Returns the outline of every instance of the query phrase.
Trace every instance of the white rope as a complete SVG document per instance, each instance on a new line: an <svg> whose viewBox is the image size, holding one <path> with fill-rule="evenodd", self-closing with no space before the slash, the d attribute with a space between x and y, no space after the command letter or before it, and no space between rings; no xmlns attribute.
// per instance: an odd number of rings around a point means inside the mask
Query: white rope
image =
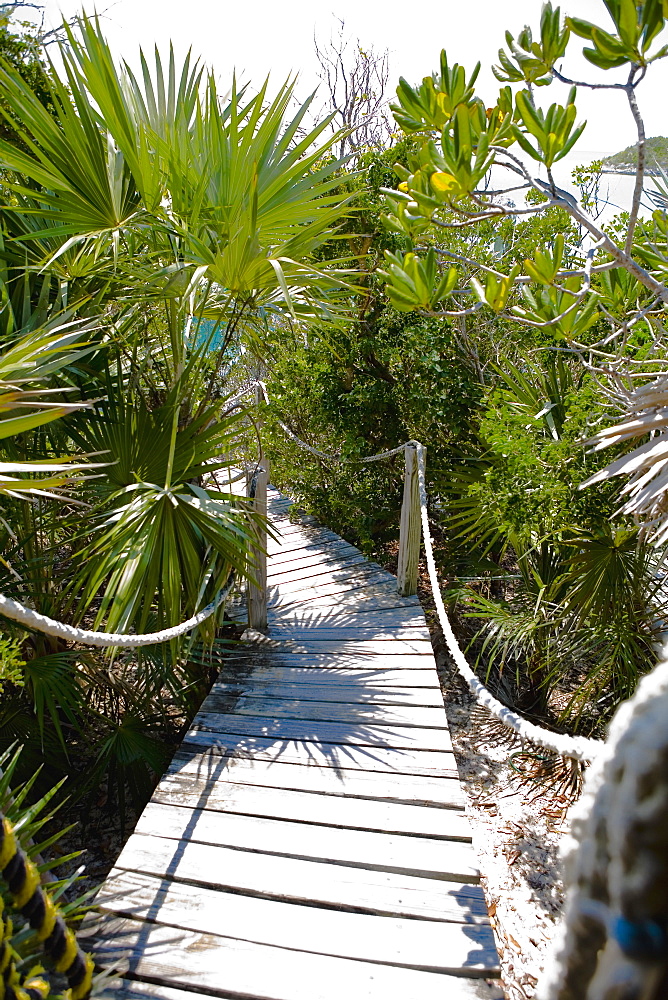
<svg viewBox="0 0 668 1000"><path fill-rule="evenodd" d="M416 441L409 441L395 448L374 455L355 458L343 458L340 453L327 453L315 448L301 439L280 419L276 418L278 424L287 436L300 447L316 457L328 461L346 464L363 464L378 461L392 457L403 452L410 445L418 445ZM257 380L243 395L247 395L258 387L261 391L266 404L270 403L265 383Z"/></svg>
<svg viewBox="0 0 668 1000"><path fill-rule="evenodd" d="M364 456L356 458L343 458L340 454L336 453L331 454L323 452L311 446L302 440L285 424L277 418L277 422L287 436L302 448L315 456L324 460L346 464L363 464L378 461L389 458L401 453L411 444L417 444L417 442L409 441L393 449L384 452L369 456Z"/></svg>
<svg viewBox="0 0 668 1000"><path fill-rule="evenodd" d="M175 639L198 626L215 612L228 596L234 582L234 574L215 600L194 616L181 624L158 632L136 635L93 631L82 629L59 622L26 607L13 599L0 594L0 612L7 617L28 627L44 633L80 643L100 647L111 647L132 648L165 642Z"/></svg>
<svg viewBox="0 0 668 1000"><path fill-rule="evenodd" d="M666 997L659 984L668 966L668 785L668 732L665 719L668 708L668 647L664 647L659 665L641 681L632 699L621 705L611 723L607 743L588 772L582 796L572 811L570 831L562 848L568 894L562 922L552 942L545 972L535 995L542 1000L603 1000Z"/></svg>
<svg viewBox="0 0 668 1000"><path fill-rule="evenodd" d="M433 552L433 547L428 518L424 450L423 445L416 441L421 516L425 553L431 587L439 620L451 655L459 672L478 701L504 725L514 730L521 738L525 738L540 746L571 758L587 761L593 760L604 745L601 741L555 733L533 724L515 713L496 699L480 680L469 665L452 629L441 594Z"/></svg>
<svg viewBox="0 0 668 1000"><path fill-rule="evenodd" d="M411 440L392 450L375 455L356 459L342 459L336 455L330 455L313 448L294 434L289 427L279 420L279 425L292 440L306 450L318 457L333 461L361 463L375 461L398 454L410 446L415 447L417 452L420 505L425 553L430 583L440 623L451 655L459 672L478 701L504 725L513 730L522 738L567 757L583 761L592 761L604 745L602 741L552 732L529 722L496 699L480 680L469 665L452 629L441 594L433 553L433 546L428 519L424 447L419 441ZM261 386L266 400L266 390Z"/></svg>

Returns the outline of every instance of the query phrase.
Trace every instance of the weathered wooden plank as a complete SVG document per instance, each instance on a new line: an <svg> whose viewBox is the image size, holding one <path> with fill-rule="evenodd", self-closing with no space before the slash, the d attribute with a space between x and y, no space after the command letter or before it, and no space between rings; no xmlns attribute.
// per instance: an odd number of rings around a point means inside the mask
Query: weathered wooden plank
<svg viewBox="0 0 668 1000"><path fill-rule="evenodd" d="M497 973L498 968L491 927L485 924L455 925L451 923L340 911L199 887L195 893L190 886L128 871L115 871L111 873L95 901L102 910L206 934L212 927L219 936L284 948L297 947L301 951L447 973L466 971L469 975Z"/></svg>
<svg viewBox="0 0 668 1000"><path fill-rule="evenodd" d="M268 488L268 504L272 513L274 509L282 510L294 508L296 513L301 517L306 516L304 511L299 507L298 502L282 493L275 487L269 483Z"/></svg>
<svg viewBox="0 0 668 1000"><path fill-rule="evenodd" d="M100 958L111 964L129 952L128 964L133 975L157 981L173 987L191 987L207 995L225 998L262 998L266 1000L340 1000L343 995L357 1000L444 1000L502 1000L503 994L485 981L354 960L337 958L220 937L213 934L188 931L177 932L171 926L112 917L96 928L99 937L104 933L105 944L99 948Z"/></svg>
<svg viewBox="0 0 668 1000"><path fill-rule="evenodd" d="M292 500L272 491L272 487L268 486L268 508L272 516L272 520L287 520L294 519L293 523L300 523L304 524L309 523L320 526L316 518L312 515L304 511L297 503Z"/></svg>
<svg viewBox="0 0 668 1000"><path fill-rule="evenodd" d="M281 541L292 539L302 538L308 541L325 540L335 540L340 537L333 532L316 524L301 524L297 522L293 523L287 520L282 520L280 523L272 519L272 525L273 533L277 536L277 540L271 540L272 547L279 547Z"/></svg>
<svg viewBox="0 0 668 1000"><path fill-rule="evenodd" d="M385 679L392 683L403 683L407 686L438 686L437 674L433 663L422 654L407 654L398 659L392 656L361 652L356 649L338 654L325 651L308 650L303 652L278 648L271 652L254 646L247 651L240 649L229 654L224 661L224 671L252 667L259 671L273 667L287 668L291 666L304 671L314 669L322 673L340 671L342 676L350 674L361 674L371 679Z"/></svg>
<svg viewBox="0 0 668 1000"><path fill-rule="evenodd" d="M323 627L335 628L338 624L349 628L358 625L362 627L386 627L393 624L402 627L425 628L424 614L420 609L413 606L396 608L392 607L371 608L359 611L355 608L338 608L334 606L324 607L306 607L301 610L297 608L286 609L274 608L269 615L270 625L284 627L291 622L298 626L318 628Z"/></svg>
<svg viewBox="0 0 668 1000"><path fill-rule="evenodd" d="M407 626L393 623L359 626L343 625L336 627L322 625L312 626L297 621L293 624L272 624L270 634L272 639L283 642L289 640L298 642L311 641L362 641L366 642L387 641L413 641L417 640L431 644L430 634L426 626Z"/></svg>
<svg viewBox="0 0 668 1000"><path fill-rule="evenodd" d="M338 770L349 769L386 772L396 774L454 777L458 775L454 754L438 751L397 749L384 747L355 745L342 746L296 739L289 740L269 737L252 737L201 730L190 729L184 739L184 745L193 751L205 749L214 750L229 756L252 757L266 761L280 761L288 763L310 764L334 768Z"/></svg>
<svg viewBox="0 0 668 1000"><path fill-rule="evenodd" d="M362 703L357 699L346 704L330 702L304 701L298 696L291 699L285 697L276 699L256 693L253 697L240 696L231 703L229 695L213 689L201 707L202 712L225 713L233 710L235 716L257 716L277 719L286 718L324 722L348 723L354 726L366 723L385 726L401 726L447 730L447 721L442 706L427 708L412 706L390 706Z"/></svg>
<svg viewBox="0 0 668 1000"><path fill-rule="evenodd" d="M361 656L372 655L385 657L404 656L408 655L425 657L434 664L433 651L430 641L423 639L397 640L371 639L342 639L340 642L309 637L302 640L271 639L260 648L267 651L272 650L278 653L305 653L346 655L351 654Z"/></svg>
<svg viewBox="0 0 668 1000"><path fill-rule="evenodd" d="M311 515L299 510L292 505L283 506L275 504L268 495L268 509L273 523L280 527L284 525L306 526L328 530Z"/></svg>
<svg viewBox="0 0 668 1000"><path fill-rule="evenodd" d="M384 706L388 705L443 708L443 698L438 688L378 687L367 684L362 686L344 682L334 674L334 683L313 683L305 679L302 683L285 680L281 683L273 683L262 673L235 682L216 682L212 688L212 692L232 697L243 695L247 698L267 698L290 701L298 698L303 705L311 701L372 706Z"/></svg>
<svg viewBox="0 0 668 1000"><path fill-rule="evenodd" d="M182 747L174 756L166 774L188 775L191 780L216 780L234 783L249 783L260 786L318 792L329 795L354 797L447 808L464 808L465 801L458 777L454 774L436 777L397 773L388 774L379 770L367 771L361 769L320 766L313 762L291 763L282 760L266 760L258 756L247 758L241 757L219 756L215 751L191 752Z"/></svg>
<svg viewBox="0 0 668 1000"><path fill-rule="evenodd" d="M470 844L452 841L445 846L441 839L422 837L418 841L410 836L356 830L236 814L166 805L151 801L146 807L136 826L137 833L243 849L306 859L310 858L370 869L459 882L479 882L479 871L474 852Z"/></svg>
<svg viewBox="0 0 668 1000"><path fill-rule="evenodd" d="M391 577L389 585L384 579L381 583L375 583L371 592L368 584L362 582L344 587L332 585L327 587L312 588L283 595L278 588L273 588L268 599L268 606L273 609L308 605L308 608L321 607L354 607L360 610L372 608L418 607L417 597L402 598L396 592L396 585Z"/></svg>
<svg viewBox="0 0 668 1000"><path fill-rule="evenodd" d="M272 608L270 616L276 619L277 626L287 616L298 625L301 621L304 627L335 627L339 624L350 627L358 624L362 627L374 627L383 623L389 627L427 628L424 613L420 607L412 603L412 598L401 598L385 586L378 591L371 589L357 595L361 606L356 603L338 607L334 604L307 606L300 610L296 608L289 609L281 607ZM375 606L373 602L374 595L394 598L394 603ZM394 578L390 578L391 585Z"/></svg>
<svg viewBox="0 0 668 1000"><path fill-rule="evenodd" d="M268 554L272 562L276 561L276 566L288 565L293 562L295 568L300 564L307 566L313 562L324 564L331 560L335 563L338 558L344 559L350 556L360 557L370 565L382 569L377 562L365 556L357 549L334 535L321 537L312 534L305 536L294 533L287 538L268 542Z"/></svg>
<svg viewBox="0 0 668 1000"><path fill-rule="evenodd" d="M307 558L314 553L320 553L326 556L328 552L334 556L339 552L353 551L358 552L356 548L335 535L324 538L310 538L306 541L298 536L294 536L293 540L285 539L272 542L271 560L293 560L301 558Z"/></svg>
<svg viewBox="0 0 668 1000"><path fill-rule="evenodd" d="M274 588L272 594L272 613L277 613L292 606L306 605L305 610L310 611L317 608L334 607L341 609L353 607L358 612L398 608L410 608L416 610L420 608L417 596L401 597L396 593L396 585L392 587L392 577L389 584L385 580L383 584L372 587L357 586L348 588L349 592L339 588L330 593L323 593L314 588L311 592L303 591L296 595L290 594L281 599L280 588Z"/></svg>
<svg viewBox="0 0 668 1000"><path fill-rule="evenodd" d="M336 561L333 561L331 568L332 574L341 575L345 569L349 566L348 574L359 573L365 568L376 573L379 579L392 580L396 579L391 574L374 562L367 559L359 553L361 557L356 563L350 564L344 562L341 567L337 567ZM316 569L326 568L327 564L329 560L322 557L316 564ZM309 565L309 571L305 572L303 576L307 577L309 573L314 567Z"/></svg>
<svg viewBox="0 0 668 1000"><path fill-rule="evenodd" d="M268 787L206 779L194 780L191 775L174 774L163 776L151 800L163 804L256 816L371 831L471 842L471 829L464 811L357 798L286 789L273 789Z"/></svg>
<svg viewBox="0 0 668 1000"><path fill-rule="evenodd" d="M288 583L295 579L301 579L305 580L322 576L326 573L338 573L358 567L371 567L379 571L372 563L359 553L341 553L337 552L331 554L319 552L312 555L310 559L301 559L294 561L275 562L272 557L269 567L269 578L272 586L284 582Z"/></svg>
<svg viewBox="0 0 668 1000"><path fill-rule="evenodd" d="M209 710L210 701L208 697L192 723L192 729L238 735L245 737L272 737L277 740L288 741L296 740L340 747L392 748L399 751L404 750L450 751L453 747L448 730L372 723L362 720L352 724L319 721L307 719L277 718L270 716L237 715L233 713L222 713Z"/></svg>
<svg viewBox="0 0 668 1000"><path fill-rule="evenodd" d="M271 660L230 660L220 672L220 683L238 684L246 679L250 689L254 684L269 683L299 683L308 686L322 684L334 688L338 686L354 686L358 691L360 700L372 700L374 691L384 688L428 689L442 697L434 669L381 667L380 661L373 660L368 668L353 657L338 668L326 657L318 658L314 661L310 656L278 657L272 665Z"/></svg>
<svg viewBox="0 0 668 1000"><path fill-rule="evenodd" d="M353 563L345 563L339 568L335 564L328 569L327 565L321 563L316 569L304 574L300 574L293 580L280 581L281 590L287 593L311 587L325 586L329 582L340 583L355 583L361 581L367 586L371 586L385 582L389 586L396 582L394 577L376 564L363 558Z"/></svg>
<svg viewBox="0 0 668 1000"><path fill-rule="evenodd" d="M384 593L389 597L397 586L393 578L383 572L361 566L356 574L341 572L332 576L322 575L310 581L306 579L287 583L279 587L270 583L268 590L268 603L271 607L277 604L283 606L289 602L296 603L321 597L331 597L335 595L349 596L354 592L361 590L368 591L372 586L376 595L380 596Z"/></svg>
<svg viewBox="0 0 668 1000"><path fill-rule="evenodd" d="M219 888L293 902L311 903L389 916L412 917L456 923L489 923L489 918L481 886L348 867L322 861L304 860L150 836L135 834L127 842L115 866L119 870L127 870L160 877L169 871L169 879L214 888Z"/></svg>
<svg viewBox="0 0 668 1000"><path fill-rule="evenodd" d="M418 618L414 609L381 608L359 613L353 608L331 606L313 607L307 605L285 608L272 608L268 618L270 631L274 629L286 629L293 625L299 630L312 629L317 632L321 629L354 628L359 625L362 630L369 629L387 630L391 628L426 629L426 633L430 635L423 618Z"/></svg>
<svg viewBox="0 0 668 1000"><path fill-rule="evenodd" d="M311 560L335 558L345 555L360 554L358 549L341 539L336 541L314 542L299 546L292 547L284 544L273 553L271 559L272 565L302 564L307 565Z"/></svg>
<svg viewBox="0 0 668 1000"><path fill-rule="evenodd" d="M331 554L317 553L307 560L303 560L278 563L272 558L268 571L268 575L272 584L287 582L293 579L312 578L327 573L332 573L358 565L372 565L360 552L354 551L350 553L341 553Z"/></svg>

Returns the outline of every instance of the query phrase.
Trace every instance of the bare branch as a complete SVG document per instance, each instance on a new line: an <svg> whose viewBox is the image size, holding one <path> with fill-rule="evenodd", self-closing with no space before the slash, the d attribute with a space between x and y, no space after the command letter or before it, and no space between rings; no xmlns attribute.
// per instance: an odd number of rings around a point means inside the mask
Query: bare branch
<svg viewBox="0 0 668 1000"><path fill-rule="evenodd" d="M315 54L320 65L319 75L329 93L325 113L335 113L336 129L342 128L350 131L340 140L339 157L366 148L386 149L393 132L385 95L389 78L389 55L388 50L378 54L372 47L363 47L359 39L353 42L344 36L345 22L339 19L339 29L337 37L331 37L327 45L320 45L314 35Z"/></svg>
<svg viewBox="0 0 668 1000"><path fill-rule="evenodd" d="M447 310L438 311L428 310L418 310L419 314L431 318L435 318L462 317L476 313L483 308L483 303L477 302L473 306L466 309L449 311Z"/></svg>

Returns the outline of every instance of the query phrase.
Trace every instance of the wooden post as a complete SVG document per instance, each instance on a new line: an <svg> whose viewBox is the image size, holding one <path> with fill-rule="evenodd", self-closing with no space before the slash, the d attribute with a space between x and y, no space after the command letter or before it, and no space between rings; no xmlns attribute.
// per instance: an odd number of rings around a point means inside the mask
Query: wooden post
<svg viewBox="0 0 668 1000"><path fill-rule="evenodd" d="M258 585L249 582L247 591L248 599L248 613L249 627L263 633L267 632L267 535L265 527L256 527L255 531L256 539L249 552L250 570ZM268 463L262 463L254 474L249 474L247 482L247 494L253 499L253 509L266 517L267 507Z"/></svg>
<svg viewBox="0 0 668 1000"><path fill-rule="evenodd" d="M411 596L417 593L418 566L420 553L421 527L417 450L413 444L405 448L405 470L403 500L401 514L397 577L397 593L402 596Z"/></svg>

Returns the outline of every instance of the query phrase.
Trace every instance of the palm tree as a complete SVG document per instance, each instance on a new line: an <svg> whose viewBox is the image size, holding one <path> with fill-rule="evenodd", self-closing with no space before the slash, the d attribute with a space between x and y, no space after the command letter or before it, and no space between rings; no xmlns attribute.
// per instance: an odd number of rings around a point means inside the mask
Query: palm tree
<svg viewBox="0 0 668 1000"><path fill-rule="evenodd" d="M27 260L30 271L47 267L78 317L103 316L98 342L107 344L108 371L71 373L83 396L104 398L85 419L68 421L69 433L84 451L102 451L123 475L111 474L114 489L92 488L94 509L77 546L82 569L70 582L79 616L101 596L97 619L112 628L144 627L152 615L158 625L169 624L207 599L231 568L244 569L246 539L240 505L203 486L203 478L232 454L239 414L225 416L225 377L241 344L257 353L266 352L267 330L275 335L284 314L297 323L335 314L349 275L335 264L323 270L314 259L318 247L333 234L344 207L335 191L340 162L329 153L335 137L318 142L329 121L301 135L309 100L286 122L294 86L287 82L271 100L265 83L253 97L233 82L230 96L221 100L213 78L187 57L179 67L171 50L166 70L157 54L152 72L142 54L140 76L116 64L95 20L82 19L62 47L64 80L51 68L53 115L9 65L0 69L8 112L21 121L21 147L0 139L0 157L11 202L1 217L12 243L11 264Z"/></svg>
<svg viewBox="0 0 668 1000"><path fill-rule="evenodd" d="M303 130L309 100L288 118L294 87L289 81L271 98L266 83L254 94L234 83L222 99L213 78L187 56L179 66L171 50L165 66L156 53L152 69L142 54L140 75L116 64L95 20L82 19L61 47L63 74L50 67L50 111L11 66L0 64L1 112L20 124L17 144L0 139L3 198L0 257L7 316L26 316L0 327L0 350L10 361L23 342L20 335L57 337L60 365L35 366L23 389L56 394L31 398L34 423L0 442L1 458L35 472L35 463L66 465L61 456L78 455L80 465L105 464L74 481L66 469L49 469L50 480L22 487L59 486L61 500L31 503L7 496L0 523L7 565L0 578L3 589L45 612L75 622L85 618L108 630L151 630L174 624L205 606L233 571L252 576L247 554L250 516L244 500L215 486L215 473L236 461L248 420L242 408L228 406L235 365L244 351L265 359L285 324L333 323L344 313L350 278L345 261L319 263L318 248L334 236L347 207L337 191L342 163L330 151L338 136L322 138L330 122ZM121 792L131 767L156 767L155 734L167 720L161 695L166 688L183 705L199 683L186 643L146 651L131 667L21 634L26 684L2 701L0 740L27 739L30 763L48 746L54 760L67 744L64 727L96 732L95 765L116 773ZM60 420L38 427L49 399L58 399ZM37 738L25 731L26 703L39 714ZM17 386L10 382L1 403L11 406Z"/></svg>

